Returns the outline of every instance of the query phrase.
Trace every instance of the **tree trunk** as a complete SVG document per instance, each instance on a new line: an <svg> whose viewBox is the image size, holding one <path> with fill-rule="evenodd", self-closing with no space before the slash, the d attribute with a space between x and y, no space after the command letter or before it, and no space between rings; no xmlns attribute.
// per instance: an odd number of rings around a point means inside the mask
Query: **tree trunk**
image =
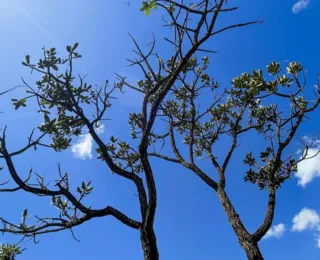
<svg viewBox="0 0 320 260"><path fill-rule="evenodd" d="M260 251L258 244L254 242L250 241L245 241L241 242L239 238L239 241L247 256L248 260L264 260L264 259Z"/></svg>
<svg viewBox="0 0 320 260"><path fill-rule="evenodd" d="M153 229L147 230L143 228L140 231L140 235L142 246L144 256L144 260L159 260L159 255L157 245L156 237Z"/></svg>
<svg viewBox="0 0 320 260"><path fill-rule="evenodd" d="M252 235L247 231L242 222L240 218L228 197L224 189L218 188L217 193L220 201L222 205L230 223L234 231L238 238L239 242L241 246L244 250L247 256L248 260L262 260L264 259L261 253L258 245L253 239Z"/></svg>

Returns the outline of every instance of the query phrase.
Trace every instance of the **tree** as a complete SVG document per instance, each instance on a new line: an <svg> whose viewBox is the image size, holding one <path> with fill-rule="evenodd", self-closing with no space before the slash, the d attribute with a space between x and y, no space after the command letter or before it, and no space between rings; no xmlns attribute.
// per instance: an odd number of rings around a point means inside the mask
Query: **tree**
<svg viewBox="0 0 320 260"><path fill-rule="evenodd" d="M211 79L205 71L209 60L205 57L201 62L195 59L183 76L179 78L180 84L173 88L171 97L161 103L158 115L166 122L166 132L153 132L153 143L161 142L161 150L167 138L173 153L172 157L155 150L148 155L179 164L196 174L205 184L215 191L240 244L245 251L248 259L264 259L257 244L271 227L274 216L276 201L276 192L286 180L290 178L293 172L297 171L297 164L307 159L308 150L316 145L313 140L301 139L304 150L303 156L297 160L293 154L288 153L288 148L301 124L308 120L308 115L316 110L320 102L319 82L315 87L315 97L308 101L304 95L306 83L302 65L296 62L290 62L284 73L280 67L280 63L272 62L267 67L267 72L272 77L264 78L262 70L254 70L251 74L245 73L233 80L232 87L218 91L219 85ZM249 168L244 176L244 180L258 186L261 190L267 189L269 198L263 223L253 233L249 233L229 198L225 188L228 171L228 167L233 155L239 146L239 138L248 133L262 137L265 143L265 149L254 155L249 149L243 161ZM213 178L212 174L204 172L199 166L195 158L207 158L216 170L217 179ZM207 106L200 102L200 97L209 91L214 98ZM218 151L214 148L222 138L224 144L229 141L229 148L225 151ZM194 75L189 83L186 79L189 72ZM177 139L183 141L187 148L178 144Z"/></svg>
<svg viewBox="0 0 320 260"><path fill-rule="evenodd" d="M233 81L231 88L222 89L219 85L207 72L209 60L206 56L200 58L200 53L214 53L203 45L211 38L228 30L262 22L258 21L234 24L219 29L217 21L221 14L234 12L237 8L228 6L224 0L214 1L203 0L191 5L181 2L158 0L144 1L141 10L147 15L158 7L162 8L168 20L164 21L174 34L171 38L163 38L173 47L168 59L155 52L156 40L152 40L151 49L145 52L132 36L138 57L130 63L141 68L143 78L135 85L130 84L125 77L119 75L119 81L111 87L108 82L102 87L89 85L83 76L75 77L74 62L82 56L77 52L78 44L67 46L67 57L58 57L55 48L43 49L43 57L36 63L27 55L23 65L42 75L34 86L23 80L26 88L26 97L12 100L15 108L19 109L34 101L43 115L44 123L30 134L27 145L16 151L9 151L6 137L7 127L4 127L0 143L0 158L4 159L7 168L17 187L2 189L1 192L13 192L19 190L41 196L51 197L51 203L59 209L59 216L47 218L39 218L35 224L29 224L28 211L23 212L21 224L16 224L2 218L3 227L1 231L33 238L41 234L65 230L69 230L94 218L112 216L127 226L139 231L145 260L158 260L159 256L154 228L154 221L157 205L157 190L150 158L155 157L179 164L193 172L215 191L238 238L249 259L263 259L259 249L258 243L271 226L274 214L276 190L296 169L297 161L291 156L285 157L285 150L292 140L298 128L309 113L313 112L319 104L318 95L315 101L307 101L302 95L306 82L299 82L304 68L298 63L289 63L287 75L281 75L280 64L273 62L267 68L273 79L265 79L261 70L255 71L251 74L244 74ZM92 184L83 182L74 192L67 173L63 174L59 164L58 171L61 178L52 185L46 185L45 178L30 171L27 179L23 180L15 167L14 158L32 148L43 147L59 152L70 147L73 138L80 135L86 128L98 147L99 157L114 174L133 183L137 190L141 216L141 220L136 220L119 210L110 206L100 209L93 209L83 203L84 198L91 194L93 190ZM256 131L257 135L264 137L269 144L257 160L249 150L244 162L250 166L245 179L269 191L269 200L265 221L252 235L248 232L225 191L227 167L237 146L239 137L250 131ZM111 107L112 94L124 88L130 88L140 93L143 97L141 113L130 113L131 138L135 140L124 141L112 136L108 142L98 136L97 131L106 111ZM224 158L217 158L212 148L223 135L231 139L230 148ZM202 170L194 158L206 155L218 173L218 181ZM276 99L283 100L291 104L289 113L280 111ZM199 106L200 92L214 97L212 102L205 107L202 101ZM165 145L168 138L173 154L162 154L160 148ZM177 143L179 137L187 146L187 150ZM29 180L36 176L37 186L31 185ZM154 53L157 59L156 65L153 61ZM305 149L309 148L311 144L305 143Z"/></svg>

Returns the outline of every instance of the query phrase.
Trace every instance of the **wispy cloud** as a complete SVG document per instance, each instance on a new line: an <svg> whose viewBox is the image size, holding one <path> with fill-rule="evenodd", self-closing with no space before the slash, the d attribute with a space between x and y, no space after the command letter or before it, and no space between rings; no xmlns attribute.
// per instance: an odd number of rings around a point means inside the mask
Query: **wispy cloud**
<svg viewBox="0 0 320 260"><path fill-rule="evenodd" d="M293 5L292 10L292 12L296 14L297 13L298 13L303 10L307 8L310 3L310 0L301 0L297 2Z"/></svg>
<svg viewBox="0 0 320 260"><path fill-rule="evenodd" d="M50 33L35 17L19 4L14 5L15 9L21 13L30 21L41 31L50 39L53 41L54 41L54 38Z"/></svg>
<svg viewBox="0 0 320 260"><path fill-rule="evenodd" d="M81 159L83 160L88 159L92 159L93 139L89 132L86 134L80 135L79 139L76 144L74 144L71 148L71 150L75 158ZM104 132L104 124L99 123L95 128L96 133L99 135L103 134Z"/></svg>
<svg viewBox="0 0 320 260"><path fill-rule="evenodd" d="M284 234L286 230L286 228L284 224L280 224L272 226L263 238L263 239L267 239L273 237L278 238L276 239L280 239Z"/></svg>
<svg viewBox="0 0 320 260"><path fill-rule="evenodd" d="M320 150L319 140L318 140L314 143L316 144L314 148L309 148L306 152L306 150L301 153L308 153L302 155L306 155L306 158L310 158L311 159L306 159L299 163L298 166L297 172L295 174L296 178L298 178L298 185L304 187L309 183L315 178L320 176L320 157L319 148Z"/></svg>

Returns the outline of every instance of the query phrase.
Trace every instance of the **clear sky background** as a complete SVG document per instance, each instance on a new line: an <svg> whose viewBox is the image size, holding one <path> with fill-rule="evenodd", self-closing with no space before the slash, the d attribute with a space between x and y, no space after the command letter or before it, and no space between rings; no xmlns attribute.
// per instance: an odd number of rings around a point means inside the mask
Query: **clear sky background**
<svg viewBox="0 0 320 260"><path fill-rule="evenodd" d="M27 53L36 58L40 57L42 46L55 47L63 53L66 45L80 42L79 50L83 55L77 66L79 74L89 73L88 81L102 85L108 78L112 83L116 73L126 76L133 82L140 78L137 69L126 67L126 58L135 56L132 52L133 46L128 36L128 31L142 44L149 44L153 32L158 40L158 51L165 55L169 46L161 40L161 36L168 33L162 26L161 15L156 12L146 18L139 10L141 1L132 0L129 6L126 0L0 0L0 58L1 90L21 85L21 76L33 84L35 77L20 64ZM223 23L261 19L266 20L264 24L231 31L211 40L208 45L219 53L211 56L210 73L227 88L233 78L243 72L264 67L273 60L283 62L287 60L302 62L307 70L308 87L312 88L320 71L319 30L320 0L303 1L289 0L276 0L260 1L250 0L236 1L228 0L230 4L240 4L240 10L223 18ZM193 175L179 167L154 160L154 165L159 196L158 208L155 226L161 258L165 260L203 260L216 259L223 260L246 259L217 199L216 195ZM279 191L274 228L259 245L266 259L316 260L320 258L320 250L317 239L320 234L320 208L319 201L320 179L320 156L299 167L300 177L287 182ZM76 259L124 259L141 260L142 256L138 232L109 217L91 221L75 229L76 236L81 242L74 241L69 231L41 236L39 244L28 243L21 246L28 248L19 259L31 260ZM138 204L133 185L110 173L103 163L97 161L94 150L84 150L79 154L79 145L74 148L58 154L42 149L35 153L30 151L14 161L21 175L26 175L31 166L38 173L53 179L57 176L57 162L61 163L63 170L69 172L71 180L75 185L84 180L92 180L95 190L89 202L96 207L103 207L108 204L120 209L132 217L139 218ZM260 225L266 207L267 193L242 181L245 170L241 162L244 157L236 156L229 169L227 187L231 198L249 230L253 231ZM34 115L32 107L18 112L14 111L8 98L1 97L0 110L4 112L1 117L0 125L8 124L10 148L14 149L26 143L29 131L42 122L42 118ZM0 194L0 216L19 222L23 209L28 208L30 213L42 216L51 216L56 213L48 198L36 198L31 195L19 192L14 194ZM141 97L134 93L128 92L117 99L108 116L114 120L105 124L103 138L113 135L128 138L127 116L129 112L138 110ZM301 128L298 136L309 136L319 131L319 116L313 115L313 120ZM241 145L247 149L257 149L263 144L251 136L241 141ZM0 242L15 242L20 238L6 235L0 237ZM90 141L83 135L78 141L87 141L80 148L90 148ZM298 141L292 145L292 152L298 151ZM0 180L5 182L7 175L1 173ZM18 90L14 95L20 95Z"/></svg>

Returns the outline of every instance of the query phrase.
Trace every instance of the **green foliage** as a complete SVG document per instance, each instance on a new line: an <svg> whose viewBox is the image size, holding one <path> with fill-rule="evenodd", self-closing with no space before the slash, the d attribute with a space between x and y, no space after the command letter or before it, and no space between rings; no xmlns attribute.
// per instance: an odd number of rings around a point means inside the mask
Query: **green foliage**
<svg viewBox="0 0 320 260"><path fill-rule="evenodd" d="M142 4L142 8L141 6L140 11L144 12L144 15L147 16L150 14L152 9L155 10L157 9L157 4L155 0L149 0L147 1L143 1ZM172 15L175 11L175 5L174 3L170 3L166 5L164 3L163 5L167 11L168 13ZM192 4L190 7L193 8Z"/></svg>
<svg viewBox="0 0 320 260"><path fill-rule="evenodd" d="M50 136L52 141L51 146L54 150L59 151L65 150L71 145L72 137L80 135L85 124L79 113L80 105L89 105L95 102L99 99L99 90L95 89L91 85L84 82L84 77L77 80L72 73L73 61L82 57L77 51L79 44L75 43L73 46L69 45L66 47L67 57L58 57L55 48L47 49L43 48L43 57L39 59L37 63L32 63L31 57L27 55L25 60L22 64L28 67L33 71L41 72L42 78L36 82L36 89L30 86L26 83L27 87L26 90L27 96L21 99L11 99L16 110L27 105L27 99L36 97L39 108L38 112L43 114L44 123L38 128L41 132Z"/></svg>
<svg viewBox="0 0 320 260"><path fill-rule="evenodd" d="M152 9L156 10L157 8L156 1L154 0L150 0L146 1L143 1L142 4L142 8L141 6L140 11L143 11L146 16L150 14Z"/></svg>
<svg viewBox="0 0 320 260"><path fill-rule="evenodd" d="M77 187L77 192L82 196L86 196L92 193L93 189L94 188L89 185L91 185L91 181L87 182L89 183L82 182L82 183L81 187Z"/></svg>
<svg viewBox="0 0 320 260"><path fill-rule="evenodd" d="M35 86L26 84L26 96L20 99L11 99L16 110L26 106L30 99L36 100L38 113L43 117L43 122L38 128L41 136L36 140L31 132L27 146L11 154L7 152L4 132L2 142L1 152L6 161L10 174L18 185L17 189L52 198L51 203L59 210L59 216L39 219L35 226L28 226L28 209L23 211L20 225L14 225L4 221L4 231L31 237L40 234L68 229L95 218L111 215L125 224L140 231L143 239L147 238L149 247L143 248L157 258L155 239L149 239L154 237L153 222L155 216L157 201L157 191L150 156L154 156L180 164L192 171L216 191L234 228L242 228L241 220L232 213L232 205L224 193L226 169L233 152L238 146L239 135L252 130L272 144L256 156L248 150L244 162L249 168L244 179L261 187L278 188L290 175L291 171L295 171L297 162L293 158L283 159L282 150L291 140L284 142L280 140L292 130L284 122L277 104L265 100L270 97L285 97L290 104L289 121L292 125L303 118L310 105L303 95L292 94L303 92L297 80L303 68L298 62L289 63L286 74L281 74L280 63L273 62L266 67L271 77L266 78L262 70L255 70L250 73L244 73L232 81L232 85L222 90L219 83L208 73L209 57L199 58L198 52L213 52L202 48L210 37L233 28L245 26L254 22L236 24L218 29L216 23L220 11L231 11L238 8L221 8L225 1L216 2L184 3L179 4L172 1L147 0L142 2L141 11L148 15L159 6L164 8L171 20L166 23L175 33L171 39L164 38L175 47L167 62L160 58L154 48L156 40L153 41L149 52L146 55L133 38L138 58L130 61L131 65L137 65L142 69L143 78L137 82L137 86L127 83L124 77L109 90L109 84L93 87L85 82L85 77L75 77L73 62L82 57L77 51L79 43L66 46L66 57L59 57L55 48L47 49L43 47L43 57L36 62L27 54L22 64L41 75ZM36 173L37 185L32 184L19 178L12 165L11 157L38 145L52 148L57 152L67 149L71 144L73 139L84 132L88 133L98 147L97 152L101 160L105 161L112 172L133 182L137 189L141 212L141 222L132 219L110 205L100 210L93 210L82 203L83 199L92 193L93 189L90 182L83 182L77 187L75 195L69 184L68 173L62 174L59 167L60 178L53 185ZM111 93L116 89L122 90L124 85L144 95L141 112L134 112L129 115L129 122L132 140L127 142L112 136L106 144L98 135L97 126L110 106ZM219 175L219 180L215 181L198 167L194 157L211 160ZM218 158L213 148L216 141L224 137L232 142L231 146L224 159ZM258 246L254 236L239 236L240 243L253 242L252 246ZM166 143L167 137L174 154L159 154ZM20 253L15 247L7 246L11 258ZM210 104L203 108L203 103L207 102L207 97L213 97ZM157 56L158 68L149 59ZM179 152L180 146L187 146L186 151ZM294 84L299 86L299 92L293 91ZM236 234L246 234L245 227ZM275 149L274 140L278 141ZM273 134L279 132L275 139ZM205 98L199 98L204 93ZM178 146L176 140L181 141ZM160 140L161 146L156 142ZM279 129L284 125L285 129ZM184 158L187 152L188 158Z"/></svg>
<svg viewBox="0 0 320 260"><path fill-rule="evenodd" d="M112 136L110 137L110 141L106 146L106 147L112 158L114 158L117 163L117 166L127 170L130 169L131 172L134 173L138 174L143 172L143 168L140 159L139 153L130 146L128 142L117 140L119 139ZM100 159L104 160L103 156L100 149L99 148L96 150L99 155ZM131 120L132 120L134 125L136 124L134 121L136 117L137 116L130 115ZM133 135L135 135L135 131L133 129L131 134L133 139L137 138L138 137Z"/></svg>
<svg viewBox="0 0 320 260"><path fill-rule="evenodd" d="M303 70L303 66L299 63L295 62L291 62L287 68L287 70L288 74L292 74L296 75L302 71Z"/></svg>
<svg viewBox="0 0 320 260"><path fill-rule="evenodd" d="M275 75L279 73L280 71L280 64L274 61L270 63L267 67L267 72L271 75Z"/></svg>
<svg viewBox="0 0 320 260"><path fill-rule="evenodd" d="M203 57L201 61L196 57L191 57L185 65L182 70L180 79L173 88L171 93L161 106L161 117L165 117L164 121L168 122L168 130L171 126L181 137L184 143L188 148L190 153L196 157L211 156L210 152L214 143L224 136L236 140L241 134L252 130L271 143L257 158L248 150L243 163L248 165L249 169L243 180L256 184L261 188L268 186L278 187L297 169L296 162L292 158L281 160L281 155L278 159L276 149L282 149L281 138L287 136L292 126L290 122L295 122L298 116L305 111L313 111L312 105L318 106L312 101L307 101L303 95L303 86L299 83L299 78L303 72L303 67L300 63L294 62L288 64L285 74L281 73L280 63L272 62L267 66L266 70L269 76L265 76L263 70L254 70L250 73L245 73L233 79L231 88L221 90L219 83L209 76L207 71L209 63L208 57ZM142 115L138 113L132 113L129 118L133 138L140 138L142 131ZM202 92L209 96L216 96L215 100L207 107L202 109L198 99ZM179 66L179 62L175 62L171 57L167 62L163 62L162 68L169 73ZM290 104L291 112L283 115L283 110L277 102L272 102L278 98L283 99L285 104ZM138 85L143 91L152 87L152 81L149 77L140 81ZM164 139L166 135L153 133L148 143L152 144ZM275 149L273 142L281 142ZM276 133L281 133L277 140ZM153 101L151 97L150 101L151 105Z"/></svg>
<svg viewBox="0 0 320 260"><path fill-rule="evenodd" d="M26 99L22 98L24 99L16 100L18 99L12 99L13 103L14 106L16 110L20 108L20 107L24 107L28 106L26 104Z"/></svg>
<svg viewBox="0 0 320 260"><path fill-rule="evenodd" d="M252 156L252 152L248 152L250 153L246 153L246 156L243 162L245 163L243 164L246 164L250 166L254 166L256 163L255 157L254 159Z"/></svg>
<svg viewBox="0 0 320 260"><path fill-rule="evenodd" d="M19 246L15 245L6 244L2 244L0 247L0 260L15 260L16 256L22 254L22 250L23 251Z"/></svg>

